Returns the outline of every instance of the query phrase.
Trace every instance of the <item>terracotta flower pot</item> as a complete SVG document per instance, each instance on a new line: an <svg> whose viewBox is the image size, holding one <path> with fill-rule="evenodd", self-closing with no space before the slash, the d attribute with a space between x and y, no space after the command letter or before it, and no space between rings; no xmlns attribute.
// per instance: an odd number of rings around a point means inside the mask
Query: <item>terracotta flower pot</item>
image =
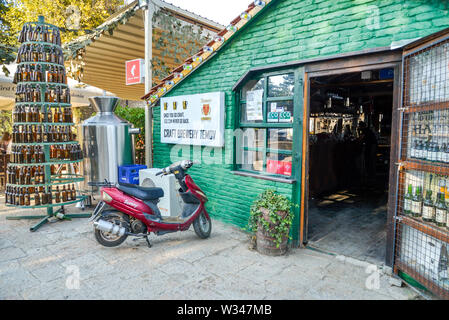
<svg viewBox="0 0 449 320"><path fill-rule="evenodd" d="M284 234L278 248L276 245L275 239L270 236L269 232L266 231L263 226L259 222L256 234L256 247L258 252L262 254L273 256L277 256L285 254L287 250L288 233ZM265 208L260 208L260 210L263 214L262 216L266 221L270 223L270 228L275 226L270 220L269 217L269 211ZM279 211L276 213L283 217L288 213Z"/></svg>

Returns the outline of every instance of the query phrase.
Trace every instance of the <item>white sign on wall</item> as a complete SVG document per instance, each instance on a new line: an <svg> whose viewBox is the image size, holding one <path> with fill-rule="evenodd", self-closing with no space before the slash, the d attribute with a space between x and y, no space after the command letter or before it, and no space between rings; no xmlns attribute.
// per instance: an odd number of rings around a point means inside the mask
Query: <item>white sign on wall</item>
<svg viewBox="0 0 449 320"><path fill-rule="evenodd" d="M214 92L212 93L198 94L164 98L161 99L161 143L197 145L216 147L222 147L224 144L224 115L225 97L224 92Z"/></svg>

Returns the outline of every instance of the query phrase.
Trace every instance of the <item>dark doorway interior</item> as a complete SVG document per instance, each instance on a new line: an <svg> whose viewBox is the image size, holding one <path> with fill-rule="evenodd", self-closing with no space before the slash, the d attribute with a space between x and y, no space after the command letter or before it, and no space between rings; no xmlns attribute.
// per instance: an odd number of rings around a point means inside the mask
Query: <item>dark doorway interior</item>
<svg viewBox="0 0 449 320"><path fill-rule="evenodd" d="M378 264L385 262L388 184L390 144L393 97L393 69L376 70L311 78L310 94L309 157L308 246Z"/></svg>

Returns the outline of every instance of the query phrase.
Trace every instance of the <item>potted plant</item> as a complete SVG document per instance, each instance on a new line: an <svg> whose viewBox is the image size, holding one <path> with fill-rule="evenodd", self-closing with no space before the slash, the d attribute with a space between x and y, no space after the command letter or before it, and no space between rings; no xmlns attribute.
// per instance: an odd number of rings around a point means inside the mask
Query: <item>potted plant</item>
<svg viewBox="0 0 449 320"><path fill-rule="evenodd" d="M281 255L286 253L287 249L287 241L290 239L289 232L293 219L292 207L293 203L286 197L275 192L274 190L269 189L262 192L251 207L248 227L255 235L255 239L257 251L263 254L270 255Z"/></svg>

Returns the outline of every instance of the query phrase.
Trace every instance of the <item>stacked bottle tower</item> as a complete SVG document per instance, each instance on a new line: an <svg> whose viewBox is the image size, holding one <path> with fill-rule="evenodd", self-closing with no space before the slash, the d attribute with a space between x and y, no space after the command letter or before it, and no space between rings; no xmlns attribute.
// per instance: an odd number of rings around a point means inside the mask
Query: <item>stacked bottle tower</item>
<svg viewBox="0 0 449 320"><path fill-rule="evenodd" d="M75 189L76 183L83 180L79 172L78 165L83 159L81 148L72 129L74 127L69 90L65 69L59 29L55 26L45 23L43 17L39 17L39 22L25 23L19 37L21 44L17 57L17 70L14 76L14 81L17 85L15 108L13 112L12 150L9 164L7 168L7 181L5 201L7 206L17 206L31 208L47 208L47 215L44 219L43 223L47 222L46 218L53 216L61 219L69 217L64 212L64 205L82 201L85 197L78 195ZM53 207L62 206L58 211L53 212Z"/></svg>

